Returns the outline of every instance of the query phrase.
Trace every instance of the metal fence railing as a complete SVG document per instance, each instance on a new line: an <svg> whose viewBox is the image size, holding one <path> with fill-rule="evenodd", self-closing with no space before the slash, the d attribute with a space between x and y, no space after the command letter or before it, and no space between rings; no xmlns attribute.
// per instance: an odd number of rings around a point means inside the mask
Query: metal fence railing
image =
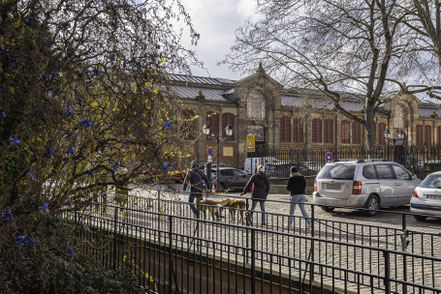
<svg viewBox="0 0 441 294"><path fill-rule="evenodd" d="M312 176L316 174L327 161L326 156L329 152L331 160L381 159L394 161L401 164L422 179L430 172L441 170L441 146L415 146L393 145L380 145L372 150L368 150L364 147L352 148L336 148L332 146L325 148L316 149L312 148L304 149L262 149L257 152L248 154L249 157L258 157L263 159L262 163L268 166L267 172L270 177L281 178L285 178L289 176L289 168L293 165L297 165L304 176Z"/></svg>
<svg viewBox="0 0 441 294"><path fill-rule="evenodd" d="M401 222L396 226L390 224L378 225L337 221L315 217L316 205L307 205L312 221L312 228L307 228L304 218L295 215L293 227L286 227L288 215L268 211L266 225L259 224L260 212L252 214L252 225L240 223L240 217L230 221L228 210L212 206L220 212L220 221L212 221L210 216L194 218L187 202L159 198L130 197L123 206L112 203L98 203L89 210L70 213L69 217L86 226L83 237L96 239L103 247L89 248L83 250L96 250L97 259L111 267L129 267L138 275L141 283L160 293L170 290L174 293L269 293L264 290L271 288L274 293L291 293L295 287L299 292L324 292L325 288L332 292L385 293L441 293L441 236L435 233L413 231L407 227L406 219L410 214L391 212L400 216ZM268 205L288 205L283 201L268 201ZM246 210L237 210L235 214L246 213Z"/></svg>

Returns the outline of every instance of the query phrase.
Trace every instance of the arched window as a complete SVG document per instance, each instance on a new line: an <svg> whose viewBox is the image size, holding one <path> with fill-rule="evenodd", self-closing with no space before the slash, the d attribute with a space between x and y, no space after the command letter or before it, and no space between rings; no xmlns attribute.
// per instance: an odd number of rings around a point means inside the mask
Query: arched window
<svg viewBox="0 0 441 294"><path fill-rule="evenodd" d="M361 125L359 122L355 121L353 121L352 126L352 143L355 144L361 144Z"/></svg>
<svg viewBox="0 0 441 294"><path fill-rule="evenodd" d="M424 128L424 144L428 146L431 146L432 141L431 138L432 137L431 134L432 134L431 130L431 126L427 125Z"/></svg>
<svg viewBox="0 0 441 294"><path fill-rule="evenodd" d="M190 110L184 110L183 114L184 118L183 129L184 138L188 140L194 140L196 137L196 132L198 131L197 120L197 119L194 112Z"/></svg>
<svg viewBox="0 0 441 294"><path fill-rule="evenodd" d="M303 123L301 119L299 118L294 118L293 121L293 142L298 143L303 143Z"/></svg>
<svg viewBox="0 0 441 294"><path fill-rule="evenodd" d="M334 141L334 133L333 135L334 128L334 124L333 126L334 121L331 119L325 119L324 122L324 143L331 143L331 145Z"/></svg>
<svg viewBox="0 0 441 294"><path fill-rule="evenodd" d="M321 143L322 141L322 120L318 118L316 118L312 120L312 142L315 143Z"/></svg>
<svg viewBox="0 0 441 294"><path fill-rule="evenodd" d="M343 120L341 124L341 140L342 144L350 144L350 121L348 120Z"/></svg>
<svg viewBox="0 0 441 294"><path fill-rule="evenodd" d="M223 113L222 116L222 137L226 138L226 140L234 140L234 134L235 136L234 127L234 115L231 113ZM227 136L226 133L225 129L227 125L231 125L232 129L233 127L233 132L231 136Z"/></svg>
<svg viewBox="0 0 441 294"><path fill-rule="evenodd" d="M384 136L384 132L386 129L386 124L384 123L379 123L378 126L378 130L377 139L378 137L377 143L380 145L384 145L386 144L386 140Z"/></svg>
<svg viewBox="0 0 441 294"><path fill-rule="evenodd" d="M215 136L219 135L219 117L218 113L214 112L208 112L206 118L206 123L209 125L210 129L210 135L214 135ZM212 137L207 137L210 138L214 138Z"/></svg>
<svg viewBox="0 0 441 294"><path fill-rule="evenodd" d="M280 119L280 142L291 142L291 128L290 117L286 116L282 116Z"/></svg>
<svg viewBox="0 0 441 294"><path fill-rule="evenodd" d="M416 144L419 146L423 146L424 142L423 131L423 126L421 125L417 125L416 128Z"/></svg>

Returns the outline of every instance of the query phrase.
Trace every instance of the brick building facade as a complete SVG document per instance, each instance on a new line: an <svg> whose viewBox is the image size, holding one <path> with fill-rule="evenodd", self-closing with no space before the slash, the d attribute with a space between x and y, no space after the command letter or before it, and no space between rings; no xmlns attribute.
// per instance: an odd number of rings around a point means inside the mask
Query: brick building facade
<svg viewBox="0 0 441 294"><path fill-rule="evenodd" d="M255 134L257 148L306 148L310 149L332 147L363 147L366 143L366 132L359 123L349 119L335 110L332 102L316 91L304 89L287 90L280 84L265 73L262 67L259 67L255 74L237 81L225 79L177 75L172 75L172 90L182 99L188 116L199 115L198 119L192 122L192 127L197 130L198 135L187 138L189 152L194 154L194 158L202 161L207 159L209 147L213 150L213 160L216 161L217 144L215 138L203 135L202 128L206 122L210 125L211 134L226 138L220 144L220 161L227 162L236 167L242 167L247 154L246 149L246 137L250 132ZM406 136L398 143L412 145L441 145L441 109L437 104L423 103L414 95L403 95L394 98L378 109L376 115L377 144L388 144L383 132L388 128L392 138L396 138L399 130L403 131ZM362 116L363 98L355 96L347 95L342 103L344 108ZM226 137L224 128L229 124L233 125L233 133L232 137Z"/></svg>

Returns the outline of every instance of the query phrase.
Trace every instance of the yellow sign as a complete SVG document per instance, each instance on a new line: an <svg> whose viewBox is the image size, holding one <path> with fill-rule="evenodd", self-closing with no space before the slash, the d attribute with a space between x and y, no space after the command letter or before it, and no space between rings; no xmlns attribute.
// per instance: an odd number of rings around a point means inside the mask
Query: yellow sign
<svg viewBox="0 0 441 294"><path fill-rule="evenodd" d="M247 135L246 141L247 151L248 152L254 152L256 151L255 144L255 135Z"/></svg>
<svg viewBox="0 0 441 294"><path fill-rule="evenodd" d="M229 146L224 146L223 149L223 156L226 157L233 157L234 155L234 151L233 147Z"/></svg>

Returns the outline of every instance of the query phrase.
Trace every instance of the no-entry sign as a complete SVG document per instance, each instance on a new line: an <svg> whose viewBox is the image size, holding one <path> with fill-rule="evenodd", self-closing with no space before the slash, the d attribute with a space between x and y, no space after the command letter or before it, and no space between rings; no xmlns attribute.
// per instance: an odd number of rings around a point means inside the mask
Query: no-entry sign
<svg viewBox="0 0 441 294"><path fill-rule="evenodd" d="M325 159L329 162L333 161L332 160L332 154L329 152L328 152L325 157Z"/></svg>

